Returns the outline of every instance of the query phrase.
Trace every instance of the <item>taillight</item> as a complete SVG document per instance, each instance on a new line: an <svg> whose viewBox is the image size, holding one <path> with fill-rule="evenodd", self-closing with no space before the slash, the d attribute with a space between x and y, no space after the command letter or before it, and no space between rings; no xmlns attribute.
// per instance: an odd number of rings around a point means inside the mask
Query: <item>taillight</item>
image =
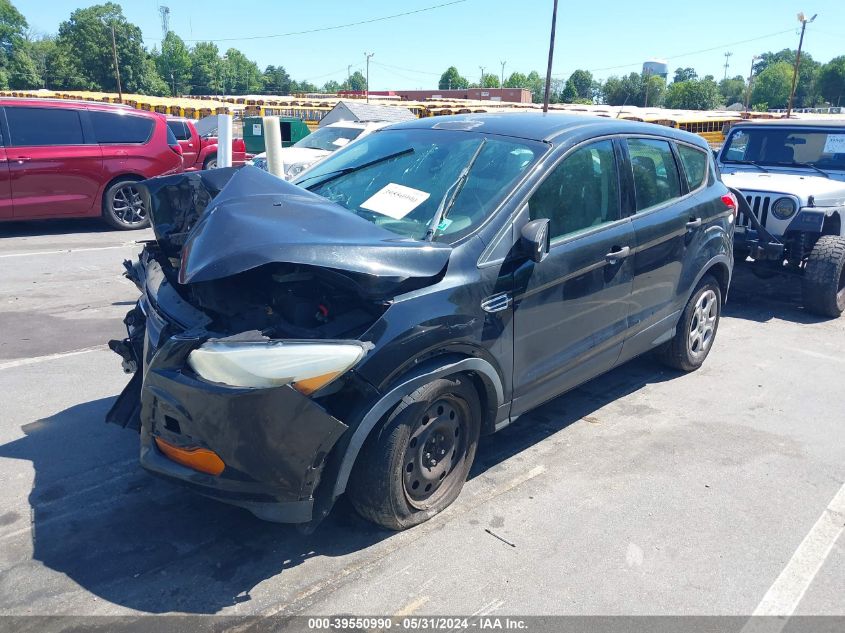
<svg viewBox="0 0 845 633"><path fill-rule="evenodd" d="M737 199L733 193L729 192L721 197L721 201L730 209L735 217L736 217L738 210L738 203Z"/></svg>

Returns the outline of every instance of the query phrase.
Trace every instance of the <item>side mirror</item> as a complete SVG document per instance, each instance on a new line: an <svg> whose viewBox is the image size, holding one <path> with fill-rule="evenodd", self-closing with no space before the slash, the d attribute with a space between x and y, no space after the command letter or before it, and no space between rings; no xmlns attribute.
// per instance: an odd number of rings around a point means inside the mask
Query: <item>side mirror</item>
<svg viewBox="0 0 845 633"><path fill-rule="evenodd" d="M521 243L523 253L535 263L541 262L548 255L550 248L550 221L547 217L531 221L524 225L521 231Z"/></svg>

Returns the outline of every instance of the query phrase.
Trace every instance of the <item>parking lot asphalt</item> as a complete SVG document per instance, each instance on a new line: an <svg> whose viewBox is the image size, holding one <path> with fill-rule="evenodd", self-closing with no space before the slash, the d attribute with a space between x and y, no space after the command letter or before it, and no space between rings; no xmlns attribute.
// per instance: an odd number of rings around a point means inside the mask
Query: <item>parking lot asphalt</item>
<svg viewBox="0 0 845 633"><path fill-rule="evenodd" d="M845 539L842 535L845 468L845 319L825 320L807 315L799 306L796 280L760 280L739 269L711 356L700 371L683 376L643 357L545 405L493 437L483 440L470 478L456 504L432 521L400 534L378 529L358 518L343 500L313 535L257 520L245 511L217 503L146 475L138 465L138 435L104 423L103 415L128 379L104 342L123 333L121 318L138 294L122 274L121 261L140 250L132 241L152 235L111 231L94 222L0 224L0 600L0 614L224 613L229 614L651 614L746 615L767 604L775 612L845 615Z"/></svg>

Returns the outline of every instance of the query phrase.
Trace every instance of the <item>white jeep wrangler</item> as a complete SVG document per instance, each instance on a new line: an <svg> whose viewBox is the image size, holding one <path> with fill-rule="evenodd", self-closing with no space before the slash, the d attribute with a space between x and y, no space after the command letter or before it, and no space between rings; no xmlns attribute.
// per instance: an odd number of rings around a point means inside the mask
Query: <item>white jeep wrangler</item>
<svg viewBox="0 0 845 633"><path fill-rule="evenodd" d="M744 122L733 126L717 158L724 183L741 194L734 244L737 262L752 257L754 272L760 276L771 276L778 273L802 275L803 302L806 309L819 315L837 317L845 310L845 120L802 120L791 119Z"/></svg>

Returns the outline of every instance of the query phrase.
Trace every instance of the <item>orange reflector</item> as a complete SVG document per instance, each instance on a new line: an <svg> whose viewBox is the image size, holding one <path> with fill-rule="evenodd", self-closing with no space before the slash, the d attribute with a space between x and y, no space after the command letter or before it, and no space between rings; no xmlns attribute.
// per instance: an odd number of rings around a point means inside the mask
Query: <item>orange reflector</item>
<svg viewBox="0 0 845 633"><path fill-rule="evenodd" d="M158 437L154 437L156 444L165 456L177 463L195 470L216 476L221 474L226 466L217 454L210 450L202 448L181 448L173 445L165 441Z"/></svg>
<svg viewBox="0 0 845 633"><path fill-rule="evenodd" d="M314 377L297 381L291 385L304 395L309 395L338 376L340 372L331 372L329 373Z"/></svg>

